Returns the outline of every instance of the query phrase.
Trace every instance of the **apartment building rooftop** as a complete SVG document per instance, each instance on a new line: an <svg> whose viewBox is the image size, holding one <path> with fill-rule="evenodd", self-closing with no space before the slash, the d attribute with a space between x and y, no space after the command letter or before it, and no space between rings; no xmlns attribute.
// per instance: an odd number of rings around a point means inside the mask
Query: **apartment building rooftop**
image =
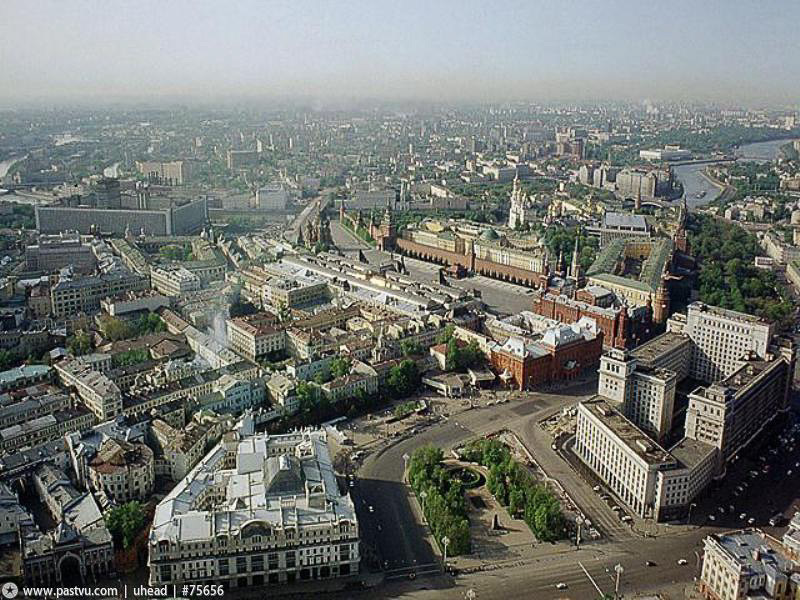
<svg viewBox="0 0 800 600"><path fill-rule="evenodd" d="M769 361L760 360L752 356L749 360L728 377L705 388L701 387L692 391L693 395L709 398L714 397L718 398L723 396L727 393L737 394L748 387L758 379L784 364L785 360L781 358Z"/></svg>
<svg viewBox="0 0 800 600"><path fill-rule="evenodd" d="M712 534L706 539L706 543L711 543L727 555L728 559L734 562L744 571L743 575L747 578L760 575L766 575L772 578L777 574L790 574L795 570L794 563L780 544L757 529L748 529L724 534Z"/></svg>
<svg viewBox="0 0 800 600"><path fill-rule="evenodd" d="M34 364L32 365L24 365L0 372L0 386L7 388L19 381L24 381L30 378L40 378L44 379L52 373L52 367L46 365Z"/></svg>
<svg viewBox="0 0 800 600"><path fill-rule="evenodd" d="M357 522L354 506L349 494L340 493L333 469L324 431L317 430L281 435L256 434L220 443L157 505L150 536L151 543L166 540L179 541L210 540L219 535L237 535L250 526L277 528L312 526L319 523ZM235 445L235 468L224 468L229 450L227 444ZM216 491L217 499L208 502L208 492Z"/></svg>
<svg viewBox="0 0 800 600"><path fill-rule="evenodd" d="M684 437L669 449L669 454L679 461L681 465L688 467L692 467L705 461L709 454L716 452L715 447L700 441L691 439Z"/></svg>
<svg viewBox="0 0 800 600"><path fill-rule="evenodd" d="M112 474L120 471L124 471L131 467L142 467L152 460L152 451L144 444L130 441L107 438L100 445L96 454L89 463L95 471L105 474Z"/></svg>
<svg viewBox="0 0 800 600"><path fill-rule="evenodd" d="M636 232L648 232L648 227L647 222L644 216L635 214L612 212L606 212L603 221L603 226L606 228Z"/></svg>
<svg viewBox="0 0 800 600"><path fill-rule="evenodd" d="M122 397L123 408L127 409L138 404L145 403L162 396L166 396L178 391L218 380L226 375L233 376L253 368L249 362L240 361L217 369L194 373L177 381L171 381L161 385L146 385L128 390Z"/></svg>
<svg viewBox="0 0 800 600"><path fill-rule="evenodd" d="M648 435L615 409L606 398L598 395L580 404L610 430L630 449L643 460L650 465L675 462L675 458L666 450L651 439Z"/></svg>
<svg viewBox="0 0 800 600"><path fill-rule="evenodd" d="M654 361L668 353L685 345L691 344L691 340L688 336L684 334L667 331L639 346L630 351L630 356L634 358L644 366L652 365Z"/></svg>
<svg viewBox="0 0 800 600"><path fill-rule="evenodd" d="M234 318L230 320L233 325L252 335L267 335L276 333L282 329L277 324L277 320L274 315L267 313L258 313L256 314Z"/></svg>
<svg viewBox="0 0 800 600"><path fill-rule="evenodd" d="M758 316L706 304L702 302L697 301L688 305L686 312L694 310L726 318L727 319L743 321L760 324L769 325L771 322L767 319Z"/></svg>

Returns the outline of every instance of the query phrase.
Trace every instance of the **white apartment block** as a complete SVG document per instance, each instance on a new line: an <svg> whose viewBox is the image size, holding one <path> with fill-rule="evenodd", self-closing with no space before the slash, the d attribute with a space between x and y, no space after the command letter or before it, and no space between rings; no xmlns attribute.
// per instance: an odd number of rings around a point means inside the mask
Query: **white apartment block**
<svg viewBox="0 0 800 600"><path fill-rule="evenodd" d="M174 160L172 161L135 161L136 167L139 173L145 176L154 176L163 180L169 180L172 185L183 185L191 176L191 163L181 160Z"/></svg>
<svg viewBox="0 0 800 600"><path fill-rule="evenodd" d="M370 395L378 392L378 375L375 369L369 365L360 361L356 361L353 365L350 373L323 384L321 388L323 395L332 402L336 402L340 400L354 397L360 393Z"/></svg>
<svg viewBox="0 0 800 600"><path fill-rule="evenodd" d="M716 452L711 446L693 443L675 448L680 459L651 440L648 435L615 409L601 396L578 404L578 416L575 443L575 453L608 487L613 494L639 516L661 520L673 518L683 512L699 490L703 489L713 475L716 464Z"/></svg>
<svg viewBox="0 0 800 600"><path fill-rule="evenodd" d="M759 530L751 529L737 532L710 535L704 541L703 563L700 579L700 590L705 598L716 600L744 600L754 598L766 600L788 600L796 597L800 589L797 564L793 562L783 546L776 540L767 536Z"/></svg>
<svg viewBox="0 0 800 600"><path fill-rule="evenodd" d="M697 379L711 383L730 375L740 367L752 351L763 360L767 355L767 351L773 335L773 324L755 316L710 306L697 302L689 305L683 332L691 338L694 344L691 361L691 375Z"/></svg>
<svg viewBox="0 0 800 600"><path fill-rule="evenodd" d="M325 300L330 296L327 282L317 277L296 277L273 277L264 282L262 286L262 302L266 305L276 307L285 306L291 308L304 306Z"/></svg>
<svg viewBox="0 0 800 600"><path fill-rule="evenodd" d="M94 276L73 276L63 270L59 275L58 282L50 288L50 298L53 314L57 317L64 317L81 313L90 313L99 311L101 299L108 297L112 297L129 292L136 292L146 290L149 284L147 278L127 271L120 270L104 273Z"/></svg>
<svg viewBox="0 0 800 600"><path fill-rule="evenodd" d="M101 372L94 370L80 359L66 358L55 364L55 368L61 381L64 386L75 388L79 396L84 403L96 416L99 421L105 421L116 417L122 413L122 395L118 386Z"/></svg>
<svg viewBox="0 0 800 600"><path fill-rule="evenodd" d="M219 414L228 414L237 415L248 409L262 406L266 398L266 385L264 379L259 377L250 380L236 377L229 374L224 374L214 383L214 391L207 395L198 397L197 403L202 410L207 410Z"/></svg>
<svg viewBox="0 0 800 600"><path fill-rule="evenodd" d="M150 272L152 288L157 291L168 296L180 296L188 292L200 290L202 285L201 278L196 274L183 267L179 267L165 268L156 266L152 266Z"/></svg>
<svg viewBox="0 0 800 600"><path fill-rule="evenodd" d="M263 314L258 314L247 317L236 318L227 320L227 338L232 350L252 361L256 361L268 355L280 352L286 349L286 335L284 329L275 326L275 316Z"/></svg>
<svg viewBox="0 0 800 600"><path fill-rule="evenodd" d="M295 394L296 386L296 380L278 372L271 374L266 384L269 399L272 404L282 407L283 411L289 414L295 413L299 406L299 402Z"/></svg>
<svg viewBox="0 0 800 600"><path fill-rule="evenodd" d="M150 426L150 431L156 451L155 464L156 475L162 475L174 481L179 481L185 477L204 455L204 451L209 442L218 440L221 435L230 428L231 423L228 419L209 414L198 413L192 421L184 428L176 428L161 419L154 419Z"/></svg>
<svg viewBox="0 0 800 600"><path fill-rule="evenodd" d="M157 506L149 538L150 585L198 582L219 584L227 588L340 577L357 573L360 559L358 524L353 502L349 494L340 492L333 469L325 433L320 430L273 436L253 433L252 422L243 424L239 432L219 443Z"/></svg>

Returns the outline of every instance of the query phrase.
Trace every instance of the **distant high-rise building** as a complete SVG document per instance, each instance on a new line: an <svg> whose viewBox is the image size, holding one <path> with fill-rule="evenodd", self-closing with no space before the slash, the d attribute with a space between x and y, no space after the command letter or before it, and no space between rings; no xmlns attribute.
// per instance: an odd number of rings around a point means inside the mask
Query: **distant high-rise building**
<svg viewBox="0 0 800 600"><path fill-rule="evenodd" d="M237 150L229 149L227 153L227 164L228 168L233 170L236 169L250 167L254 166L258 161L258 152L253 150Z"/></svg>
<svg viewBox="0 0 800 600"><path fill-rule="evenodd" d="M118 179L108 178L103 178L98 181L95 190L96 208L120 208L121 204L120 183Z"/></svg>
<svg viewBox="0 0 800 600"><path fill-rule="evenodd" d="M172 161L136 161L136 166L139 173L151 179L154 183L158 183L164 185L182 185L191 179L191 170L192 161L174 160Z"/></svg>
<svg viewBox="0 0 800 600"><path fill-rule="evenodd" d="M257 189L255 198L256 208L263 210L273 210L277 211L286 209L288 201L288 195L281 185L268 185Z"/></svg>

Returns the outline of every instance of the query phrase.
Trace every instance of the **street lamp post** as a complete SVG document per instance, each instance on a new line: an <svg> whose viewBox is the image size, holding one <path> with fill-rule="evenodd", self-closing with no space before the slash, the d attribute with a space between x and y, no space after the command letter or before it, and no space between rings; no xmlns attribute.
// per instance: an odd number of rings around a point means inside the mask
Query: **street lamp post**
<svg viewBox="0 0 800 600"><path fill-rule="evenodd" d="M691 525L691 519L692 509L697 506L696 505L695 503L690 503L688 509L687 521L687 525Z"/></svg>
<svg viewBox="0 0 800 600"><path fill-rule="evenodd" d="M582 516L578 515L576 518L576 525L577 529L576 534L576 549L579 550L581 541L581 530L584 520Z"/></svg>
<svg viewBox="0 0 800 600"><path fill-rule="evenodd" d="M405 480L407 476L408 466L408 464L410 457L407 453L403 453L402 457L404 464L403 479Z"/></svg>
<svg viewBox="0 0 800 600"><path fill-rule="evenodd" d="M423 513L423 519L425 515L425 501L428 495L426 491L422 490L420 493L421 504Z"/></svg>
<svg viewBox="0 0 800 600"><path fill-rule="evenodd" d="M620 598L619 592L620 582L620 575L625 571L621 564L615 564L614 570L616 574L615 587L615 600Z"/></svg>
<svg viewBox="0 0 800 600"><path fill-rule="evenodd" d="M450 540L448 536L443 536L441 540L443 547L443 569L446 573L447 567L447 550Z"/></svg>

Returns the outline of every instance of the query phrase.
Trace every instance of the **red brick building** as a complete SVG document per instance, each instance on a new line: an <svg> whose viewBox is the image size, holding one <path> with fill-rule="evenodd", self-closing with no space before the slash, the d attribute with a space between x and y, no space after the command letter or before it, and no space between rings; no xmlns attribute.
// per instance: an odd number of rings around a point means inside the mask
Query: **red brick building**
<svg viewBox="0 0 800 600"><path fill-rule="evenodd" d="M577 322L583 317L588 317L594 320L603 334L605 348L629 349L651 338L654 330L651 308L647 306L637 307L630 307L618 304L614 294L597 286L588 286L577 291L574 299L567 296L548 293L538 293L533 296L532 312L568 324Z"/></svg>
<svg viewBox="0 0 800 600"><path fill-rule="evenodd" d="M512 336L502 345L498 344L491 351L490 361L493 368L500 375L500 379L521 390L528 389L541 385L574 379L587 372L597 368L603 349L603 331L591 328L585 321L571 325L565 325L546 330L539 340L530 340Z"/></svg>

